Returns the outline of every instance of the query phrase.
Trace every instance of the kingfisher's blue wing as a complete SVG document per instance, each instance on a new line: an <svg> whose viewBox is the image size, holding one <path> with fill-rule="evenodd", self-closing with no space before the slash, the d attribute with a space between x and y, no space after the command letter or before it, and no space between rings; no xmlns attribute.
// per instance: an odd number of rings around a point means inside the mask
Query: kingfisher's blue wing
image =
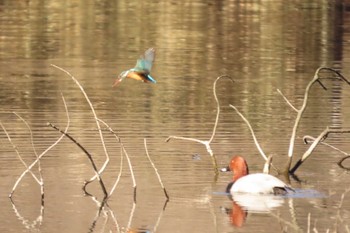
<svg viewBox="0 0 350 233"><path fill-rule="evenodd" d="M155 56L155 49L153 48L149 48L149 49L145 51L144 55L141 55L141 56L137 61L136 65L134 69L135 71L144 72L148 72L148 74L151 70L152 66Z"/></svg>

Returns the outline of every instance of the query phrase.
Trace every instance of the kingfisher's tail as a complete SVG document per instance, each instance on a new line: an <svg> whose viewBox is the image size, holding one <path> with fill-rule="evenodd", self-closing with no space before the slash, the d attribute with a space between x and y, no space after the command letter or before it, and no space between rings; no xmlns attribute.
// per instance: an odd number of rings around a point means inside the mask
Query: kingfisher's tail
<svg viewBox="0 0 350 233"><path fill-rule="evenodd" d="M156 83L156 80L149 75L147 75L147 80L153 83Z"/></svg>

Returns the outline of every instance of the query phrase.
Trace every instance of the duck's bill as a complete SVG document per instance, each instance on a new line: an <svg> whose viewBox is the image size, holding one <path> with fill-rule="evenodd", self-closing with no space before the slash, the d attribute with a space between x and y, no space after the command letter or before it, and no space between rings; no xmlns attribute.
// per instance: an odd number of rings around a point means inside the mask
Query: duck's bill
<svg viewBox="0 0 350 233"><path fill-rule="evenodd" d="M220 171L223 172L227 172L231 171L230 167L228 165L227 167L221 168Z"/></svg>

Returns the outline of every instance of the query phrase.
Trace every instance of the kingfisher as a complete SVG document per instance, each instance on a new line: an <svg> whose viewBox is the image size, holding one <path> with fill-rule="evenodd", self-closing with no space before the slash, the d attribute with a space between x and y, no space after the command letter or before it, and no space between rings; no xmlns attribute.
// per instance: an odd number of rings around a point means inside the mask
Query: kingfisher
<svg viewBox="0 0 350 233"><path fill-rule="evenodd" d="M137 61L136 65L134 68L124 71L119 75L117 80L114 82L113 87L117 86L118 84L126 78L131 78L145 82L149 82L156 83L156 81L150 74L151 69L155 56L155 50L154 48L150 48L145 51L145 52Z"/></svg>

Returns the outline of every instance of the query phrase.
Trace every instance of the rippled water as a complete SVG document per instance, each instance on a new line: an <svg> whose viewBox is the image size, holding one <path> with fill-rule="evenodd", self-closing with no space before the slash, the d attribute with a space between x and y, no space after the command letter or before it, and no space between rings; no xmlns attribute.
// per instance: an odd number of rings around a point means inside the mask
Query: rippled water
<svg viewBox="0 0 350 233"><path fill-rule="evenodd" d="M349 180L348 173L335 164L343 155L325 146L318 146L311 158L296 172L301 184L292 179L292 186L302 190L313 190L325 195L277 199L278 205L267 212L248 211L248 215L223 192L231 178L229 173L214 174L211 160L204 146L193 142L178 140L164 141L168 136L173 135L209 140L215 123L216 105L213 94L213 83L219 75L228 74L235 80L233 84L227 79L218 80L217 91L221 112L215 137L211 145L220 167L226 166L232 154L242 154L248 161L251 172L260 172L264 162L254 145L249 129L228 104L234 104L249 120L265 153L274 155L274 164L280 168L286 161L290 136L296 114L275 90L280 89L294 106L301 106L305 87L312 78L316 69L321 66L333 67L350 78L349 54L348 11L332 1L225 1L206 2L200 1L105 1L85 2L73 1L53 2L0 0L0 120L27 164L35 160L28 128L13 112L24 118L31 127L36 151L40 154L60 137L59 133L46 125L49 121L64 130L67 120L61 92L66 101L70 119L69 133L90 152L99 167L105 162L105 156L92 112L80 89L68 75L49 64L55 64L70 72L81 84L91 101L98 117L108 123L119 135L131 160L137 185L136 205L133 201L133 184L125 157L120 182L101 214L94 199L83 194L82 183L94 175L88 159L78 147L65 138L41 159L42 174L45 182L44 208L41 207L40 188L28 173L24 178L13 196L14 206L7 197L24 168L3 131L0 138L0 202L2 209L1 232L113 232L142 229L147 229L152 232L236 232L269 232L273 231L306 232L310 216L310 227L316 227L321 232L331 231L346 232L350 226ZM325 80L326 92L316 83L311 90L309 104L300 125L295 146L295 155L298 159L307 148L300 139L306 134L316 137L328 126L345 130L350 128L350 86L335 80ZM137 57L150 47L156 48L156 60L151 72L158 84L145 84L132 80L125 80L116 89L111 87L119 72L134 67ZM104 131L106 146L111 160L102 177L109 191L113 185L120 169L120 146L110 132ZM148 151L160 174L170 198L167 203L156 176L146 156L144 137L147 141ZM328 142L347 152L350 151L348 135L331 135ZM97 181L86 188L101 201L103 195Z"/></svg>

